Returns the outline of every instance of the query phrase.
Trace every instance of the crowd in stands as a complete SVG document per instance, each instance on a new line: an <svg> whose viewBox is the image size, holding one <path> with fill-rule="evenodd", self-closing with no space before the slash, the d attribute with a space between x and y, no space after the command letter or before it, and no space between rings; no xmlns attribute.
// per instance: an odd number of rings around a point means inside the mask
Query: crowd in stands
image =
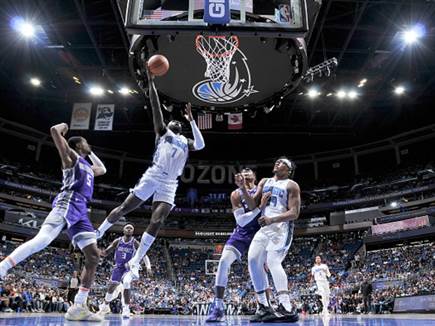
<svg viewBox="0 0 435 326"><path fill-rule="evenodd" d="M315 255L321 255L329 266L332 273L330 280L332 292L330 310L336 313L346 313L379 312L391 311L395 297L424 294L435 294L435 246L433 242L369 251L365 256L359 252L364 234L355 232L311 238L304 237L295 239L288 255L283 263L288 273L292 301L299 310L309 313L321 312L321 303L316 294L315 284L310 279L310 271ZM132 310L138 313L158 313L191 314L196 303L210 303L213 299L214 274L205 272L205 260L216 267L219 258L215 241L159 240L153 246L149 253L153 271L151 275L142 272L141 280L135 283L132 298ZM10 311L64 311L69 307L67 283L74 270L80 270L81 255L68 249L50 247L18 265L0 287L0 309L5 312ZM238 312L251 313L256 309L256 300L249 277L246 259L233 265L225 300L240 308ZM109 257L99 265L94 289L89 301L91 308L96 310L104 295L112 267L112 261ZM0 259L4 258L17 244L3 240L0 244ZM373 290L370 294L370 307L364 307L364 283L369 283ZM100 246L107 246L116 236L112 234ZM119 311L119 300L113 303L112 308L114 312ZM360 254L364 257L355 261Z"/></svg>
<svg viewBox="0 0 435 326"><path fill-rule="evenodd" d="M303 184L302 191L302 201L303 207L318 203L324 203L377 196L416 188L426 185L432 184L435 173L432 169L432 162L425 165L415 165L404 168L396 168L393 172L382 174L378 177L356 176L352 182L340 185L329 182L323 186L320 180L313 185ZM61 188L60 174L53 174L35 173L31 167L15 162L11 163L3 159L0 163L0 179L20 184L27 185L55 193ZM218 190L211 192L207 189L198 189L193 186L185 189L181 188L176 197L176 202L178 207L201 209L206 208L224 209L229 207L229 195L232 188ZM112 184L96 183L94 194L94 198L118 202L122 201L128 193L131 184ZM14 195L31 199L39 202L44 201L49 202L53 199L52 195L14 189L9 187L8 192ZM421 198L423 192L417 192L400 197L402 201L408 201ZM435 194L435 191L427 190L426 196Z"/></svg>

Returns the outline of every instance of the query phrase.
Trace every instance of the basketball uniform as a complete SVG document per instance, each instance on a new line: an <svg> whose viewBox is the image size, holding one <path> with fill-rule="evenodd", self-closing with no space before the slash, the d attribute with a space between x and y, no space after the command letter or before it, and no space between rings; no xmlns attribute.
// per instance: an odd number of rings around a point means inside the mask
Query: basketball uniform
<svg viewBox="0 0 435 326"><path fill-rule="evenodd" d="M111 277L111 281L119 283L124 275L129 269L127 267L127 262L131 260L134 255L136 251L135 244L135 240L133 237L127 242L124 241L124 236L119 239L118 245L115 251L114 256L114 261L115 267L112 273Z"/></svg>
<svg viewBox="0 0 435 326"><path fill-rule="evenodd" d="M145 201L153 195L153 202L160 201L174 205L175 195L178 184L178 178L182 173L188 157L189 151L187 138L182 135L177 135L168 128L166 133L157 139L156 149L153 158L153 162L152 166L148 168L136 186L131 190L135 196L144 201Z"/></svg>
<svg viewBox="0 0 435 326"><path fill-rule="evenodd" d="M257 233L254 238L254 241L262 242L266 249L266 251L282 251L285 257L293 239L294 224L293 220L288 222L281 222L263 226ZM267 205L261 214L267 217L272 217L280 215L288 210L288 195L287 186L290 179L280 180L276 180L273 178L268 178L265 183L263 189L263 194L266 193L271 192L271 196Z"/></svg>
<svg viewBox="0 0 435 326"><path fill-rule="evenodd" d="M317 293L322 296L329 296L330 294L329 281L328 283L327 275L329 270L326 264L322 264L318 265L315 264L312 268L311 270L311 274L313 275L317 285L317 289L318 289Z"/></svg>
<svg viewBox="0 0 435 326"><path fill-rule="evenodd" d="M79 241L84 247L92 242L96 241L95 231L93 226L88 217L87 204L92 198L94 183L94 174L91 165L83 158L78 156L75 165L71 168L67 169L63 169L63 185L60 192L55 198L52 204L52 210L43 223L55 226L63 225L67 227L67 234L75 247Z"/></svg>
<svg viewBox="0 0 435 326"><path fill-rule="evenodd" d="M254 236L260 228L258 221L259 214L254 217L249 223L244 226L237 225L229 239L227 241L225 247L231 247L237 250L237 254L239 259L247 252ZM239 188L238 191L242 199L242 205L246 212L249 210L246 201L243 199L241 190ZM251 197L256 193L257 187L255 187L247 192Z"/></svg>

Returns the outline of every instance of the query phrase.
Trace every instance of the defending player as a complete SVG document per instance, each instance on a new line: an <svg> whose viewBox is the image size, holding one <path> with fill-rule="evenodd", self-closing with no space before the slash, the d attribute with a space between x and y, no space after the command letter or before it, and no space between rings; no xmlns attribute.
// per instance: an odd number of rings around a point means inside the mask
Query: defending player
<svg viewBox="0 0 435 326"><path fill-rule="evenodd" d="M243 192L252 196L256 193L255 174L250 168L244 168L241 173L245 181L240 188L232 192L230 197L234 216L236 221L237 225L232 234L226 243L219 262L215 283L215 299L209 316L206 322L218 322L224 320L224 294L228 281L228 276L230 268L234 261L239 260L240 262L242 256L246 254L253 238L255 234L260 228L257 220L261 212L261 208L254 207L253 209L249 209L248 205L242 197ZM267 280L265 272L263 277Z"/></svg>
<svg viewBox="0 0 435 326"><path fill-rule="evenodd" d="M63 186L53 202L53 208L45 220L38 234L32 239L18 247L0 263L0 277L4 277L9 269L22 261L31 255L44 249L58 236L65 227L73 245L80 248L85 257L85 264L81 277L81 284L79 290L74 299L74 304L68 310L65 317L69 320L101 321L101 317L90 312L86 305L88 294L95 277L95 273L99 260L100 251L97 247L95 231L87 215L87 204L92 198L94 183L94 176L100 176L106 173L106 168L99 158L93 153L85 138L79 137L71 137L67 142L64 137L68 130L67 124L63 123L51 127L50 132L61 159L63 175ZM87 155L91 161L92 165L86 161Z"/></svg>
<svg viewBox="0 0 435 326"><path fill-rule="evenodd" d="M144 203L148 198L153 197L151 221L141 238L140 246L129 264L132 273L135 278L139 278L139 264L154 241L162 224L174 205L175 194L178 183L178 178L182 173L190 151L202 150L205 146L204 140L193 118L190 104L186 105L185 117L190 123L194 139L188 139L181 134L182 124L177 121L171 121L167 126L164 122L158 95L154 82L154 77L147 68L147 73L149 84L149 95L153 116L154 129L156 134L156 148L153 160L153 165L149 167L131 193L121 205L115 208L97 230L97 237L101 238L106 231L121 217L132 211Z"/></svg>
<svg viewBox="0 0 435 326"><path fill-rule="evenodd" d="M127 265L128 262L133 256L139 246L139 242L133 237L134 229L133 224L126 224L123 229L123 236L114 240L106 249L101 252L101 256L106 257L112 252L115 251L114 258L114 263L115 267L112 273L107 293L106 293L104 301L100 306L99 314L106 314L110 312L110 302L117 298L121 290L122 292L122 318L130 318L130 306L129 308L131 292L131 279L125 276L128 270ZM145 256L144 260L148 273L151 274L151 265L148 256Z"/></svg>
<svg viewBox="0 0 435 326"><path fill-rule="evenodd" d="M273 168L274 177L262 179L259 184L255 196L245 198L250 206L254 205L259 199L270 195L270 198L258 221L261 226L260 230L255 234L248 252L248 266L252 281L260 302L260 308L252 321L279 321L294 322L298 320L298 315L292 310L288 289L288 278L282 266L282 262L287 254L293 238L294 221L299 217L300 207L300 190L298 184L292 180L295 169L295 163L284 157L277 160ZM271 273L279 301L279 306L276 312L272 312L266 297L265 291L266 287L262 275L265 262Z"/></svg>
<svg viewBox="0 0 435 326"><path fill-rule="evenodd" d="M311 275L316 282L317 288L317 293L322 297L323 312L322 312L325 316L329 315L328 309L330 298L330 290L328 278L332 275L331 274L327 265L322 263L320 256L315 256L315 263L311 270Z"/></svg>

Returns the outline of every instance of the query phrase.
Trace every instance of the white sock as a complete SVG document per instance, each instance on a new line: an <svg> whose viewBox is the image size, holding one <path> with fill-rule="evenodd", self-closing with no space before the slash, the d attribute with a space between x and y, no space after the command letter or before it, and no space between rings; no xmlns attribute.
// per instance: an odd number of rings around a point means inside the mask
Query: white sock
<svg viewBox="0 0 435 326"><path fill-rule="evenodd" d="M113 294L115 293L106 293L105 298L105 303L109 303L115 299Z"/></svg>
<svg viewBox="0 0 435 326"><path fill-rule="evenodd" d="M259 303L260 303L265 306L269 306L269 304L267 298L266 292L261 292L263 293L258 294L258 299Z"/></svg>
<svg viewBox="0 0 435 326"><path fill-rule="evenodd" d="M286 310L290 312L292 309L290 301L290 298L288 294L287 293L283 293L278 295L279 303L283 305Z"/></svg>
<svg viewBox="0 0 435 326"><path fill-rule="evenodd" d="M215 297L217 298L215 298L217 306L222 309L224 308L224 300L220 298Z"/></svg>
<svg viewBox="0 0 435 326"><path fill-rule="evenodd" d="M89 289L82 287L80 287L79 290L74 299L74 304L85 304L89 293Z"/></svg>
<svg viewBox="0 0 435 326"><path fill-rule="evenodd" d="M114 224L110 223L106 218L100 226L99 226L98 230L100 234L101 235L102 235Z"/></svg>
<svg viewBox="0 0 435 326"><path fill-rule="evenodd" d="M144 232L141 238L140 246L139 247L136 252L134 256L130 261L130 264L135 265L139 265L143 257L144 257L151 246L155 239L155 237L151 235L146 232Z"/></svg>

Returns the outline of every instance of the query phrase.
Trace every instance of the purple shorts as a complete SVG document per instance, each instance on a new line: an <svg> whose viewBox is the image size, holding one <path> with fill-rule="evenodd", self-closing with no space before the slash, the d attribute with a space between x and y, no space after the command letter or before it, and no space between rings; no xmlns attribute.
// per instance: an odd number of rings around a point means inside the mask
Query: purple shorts
<svg viewBox="0 0 435 326"><path fill-rule="evenodd" d="M55 200L53 202L53 208L49 215L46 219L44 223L53 225L66 224L67 229L67 233L74 246L81 242L85 243L91 241L95 236L95 230L88 217L87 208L87 201L85 197L73 191L64 191L56 196Z"/></svg>
<svg viewBox="0 0 435 326"><path fill-rule="evenodd" d="M243 236L236 232L234 232L227 241L225 245L228 246L234 247L239 252L241 256L245 255L248 251L253 238L255 234L249 235L243 235Z"/></svg>
<svg viewBox="0 0 435 326"><path fill-rule="evenodd" d="M125 266L116 266L114 270L112 271L111 280L113 282L121 283L119 282L121 282L124 275L128 270Z"/></svg>

